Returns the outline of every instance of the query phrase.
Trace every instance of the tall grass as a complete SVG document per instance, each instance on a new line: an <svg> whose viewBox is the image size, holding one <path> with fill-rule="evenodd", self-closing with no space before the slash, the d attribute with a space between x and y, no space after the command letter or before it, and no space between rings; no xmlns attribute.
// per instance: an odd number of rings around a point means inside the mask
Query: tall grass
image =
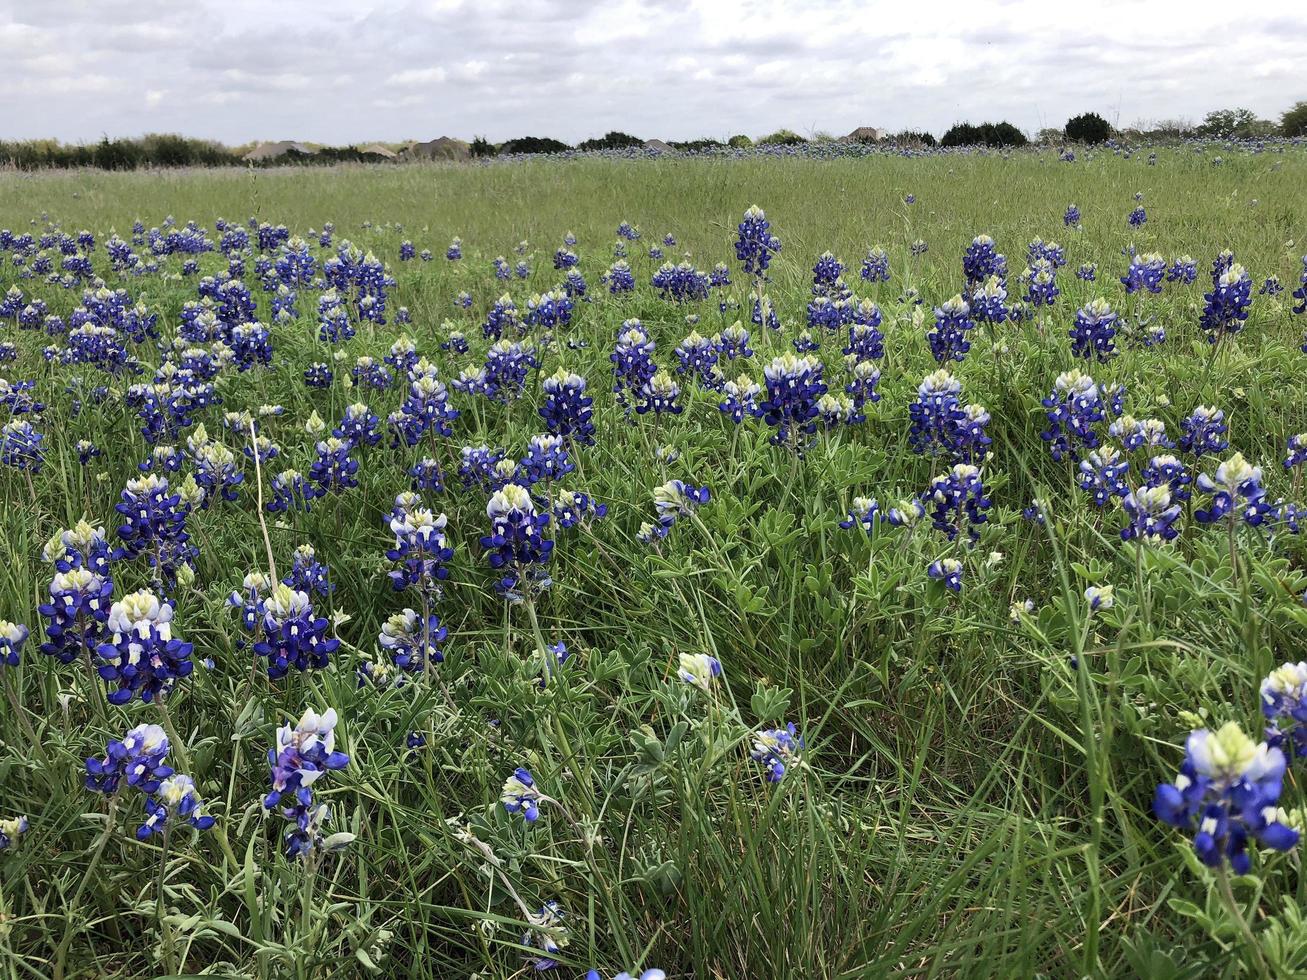
<svg viewBox="0 0 1307 980"><path fill-rule="evenodd" d="M265 561L252 488L191 518L200 556L194 586L177 590L176 631L215 663L179 686L169 709L218 828L160 846L134 838L137 800L126 798L97 861L106 803L82 788L83 761L136 722L158 720L152 705L105 709L91 680L28 649L14 679L49 763L43 762L9 709L0 717L0 817L28 814L32 829L0 859L0 962L7 977L156 975L165 925L184 973L278 977L519 975L525 906L557 899L570 913L561 974L661 966L672 977L1196 976L1234 971L1231 955L1179 901L1203 904L1208 885L1149 811L1154 784L1172 776L1194 716L1257 727L1256 685L1266 664L1298 657L1307 631L1301 542L1250 534L1239 543L1253 586L1246 611L1224 537L1188 523L1175 545L1136 552L1119 541L1120 512L1093 509L1041 441L1042 398L1072 361L1066 335L1076 308L1100 294L1133 314L1119 283L1126 246L1197 257L1201 274L1219 248L1231 248L1256 276L1296 282L1307 231L1307 162L1299 152L1208 156L1168 150L1155 165L1106 153L1069 165L1045 155L815 161L534 162L509 166L18 176L0 177L0 223L22 232L44 214L67 230L128 233L133 221L260 219L303 233L324 223L389 262L414 324L362 332L344 350L381 358L402 331L451 378L485 351L477 323L505 287L519 300L556 282L551 253L571 229L592 294L542 363L542 378L563 364L589 378L598 434L568 481L611 507L591 533L560 532L540 624L576 656L542 689L529 620L496 596L476 539L488 530L482 494L455 490L427 501L448 514L457 555L438 612L450 632L437 686L358 687L354 668L388 615L410 603L386 582L384 515L407 482L412 451L362 450L359 488L270 525L276 558L309 541L331 570L342 645L332 671L248 686L250 656L225 597ZM764 206L784 245L768 289L786 329L753 331L755 375L802 327L812 261L829 248L851 267L872 244L890 251L894 281L866 291L886 312L882 397L866 425L826 432L797 463L758 422L734 429L711 394L684 382L687 410L673 421L628 423L607 391L612 337L624 318L643 319L666 366L694 311L709 334L739 315L660 302L643 249L670 231L701 268L732 259L733 226L750 203ZM934 464L909 451L907 405L933 363L903 291L915 288L929 307L958 291L962 249L979 232L992 233L1017 273L1036 234L1066 246L1061 298L1047 316L979 338L955 374L992 415L993 457L984 470L995 505L958 596L944 596L925 579L942 541L885 527L870 537L838 527L856 493L889 503L926 487ZM1302 323L1284 299L1257 298L1246 332L1214 356L1197 328L1203 282L1146 301L1169 340L1090 369L1098 380L1129 385L1128 412L1165 419L1172 436L1194 405L1218 404L1231 420L1231 447L1265 466L1273 497L1291 493L1279 461L1287 435L1304 429ZM21 475L7 471L0 535L0 615L33 626L50 574L39 553L49 535L84 515L113 527L113 503L149 450L118 398L73 417L64 387L75 372L42 359L43 336L8 330L21 355L3 376L39 380L49 450L30 505ZM261 809L273 730L307 706L336 707L350 767L324 783L336 827L359 835L347 851L324 859L307 910L302 868L279 853L280 818ZM401 394L306 390L302 368L330 355L308 316L275 329L275 368L223 378L223 410L284 405L263 430L283 447L282 463L307 471L313 449L302 425L313 409L332 424L359 397L384 419ZM523 400L498 408L462 399L451 445L499 444L517 457L541 425L535 376ZM634 539L656 485L672 477L712 487L713 501L654 550ZM747 755L751 729L789 721L806 737L805 761L772 787ZM499 784L522 764L562 803L528 830L498 807ZM170 337L195 281L171 275L105 279L142 296ZM642 228L631 258L641 288L628 299L609 299L599 282L619 220ZM1267 916L1304 897L1295 856L1259 864L1258 906ZM725 681L712 695L695 694L675 678L676 654L703 650L722 660ZM526 239L534 271L528 284L495 282L489 262ZM474 340L466 358L438 351L449 320ZM1112 583L1117 605L1090 616L1082 589ZM77 293L20 282L65 315ZM116 595L146 583L144 567L117 566ZM403 238L437 253L433 263L397 261ZM78 438L106 450L88 469L76 463ZM1020 518L1035 497L1047 500L1044 528ZM1141 191L1149 223L1135 231L1125 221ZM1084 229L1063 229L1062 211L1078 203ZM1029 598L1037 612L1014 623L1008 606ZM464 240L462 263L442 259L453 235ZM1100 264L1094 284L1071 275L1085 261ZM461 288L476 297L470 314L451 304ZM821 351L834 377L839 337ZM407 751L408 732L425 733L426 748Z"/></svg>

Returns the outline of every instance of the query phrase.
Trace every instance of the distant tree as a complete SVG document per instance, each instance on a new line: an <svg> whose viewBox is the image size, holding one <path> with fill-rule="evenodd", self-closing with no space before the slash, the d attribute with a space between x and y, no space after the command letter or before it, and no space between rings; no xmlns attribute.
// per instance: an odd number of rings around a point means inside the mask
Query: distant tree
<svg viewBox="0 0 1307 980"><path fill-rule="evenodd" d="M762 137L757 141L759 145L794 145L804 143L804 139L794 132L787 129L780 129L775 132Z"/></svg>
<svg viewBox="0 0 1307 980"><path fill-rule="evenodd" d="M1196 128L1196 134L1204 137L1226 139L1255 135L1261 122L1253 112L1245 108L1213 110L1205 116L1203 123Z"/></svg>
<svg viewBox="0 0 1307 980"><path fill-rule="evenodd" d="M1095 112L1088 112L1069 119L1064 130L1066 139L1077 142L1089 144L1101 144L1111 137L1111 127L1107 120Z"/></svg>
<svg viewBox="0 0 1307 980"><path fill-rule="evenodd" d="M957 123L947 131L941 141L942 146L949 147L982 145L992 147L1025 146L1029 140L1019 129L1009 122L1003 121L996 124L987 122L977 125L966 123Z"/></svg>
<svg viewBox="0 0 1307 980"><path fill-rule="evenodd" d="M1038 130L1034 141L1042 145L1048 145L1060 143L1065 139L1064 130L1051 127L1046 127Z"/></svg>
<svg viewBox="0 0 1307 980"><path fill-rule="evenodd" d="M754 145L751 138L746 135L738 134L730 137L727 142L727 145L734 148L748 148Z"/></svg>
<svg viewBox="0 0 1307 980"><path fill-rule="evenodd" d="M570 149L568 145L555 139L529 136L520 138L511 139L500 145L498 153L503 154L543 154L564 152Z"/></svg>
<svg viewBox="0 0 1307 980"><path fill-rule="evenodd" d="M1307 136L1307 101L1299 101L1281 115L1280 130L1282 136L1291 137Z"/></svg>
<svg viewBox="0 0 1307 980"><path fill-rule="evenodd" d="M471 143L469 148L471 156L476 157L493 157L496 152L495 147L484 136L477 136Z"/></svg>
<svg viewBox="0 0 1307 980"><path fill-rule="evenodd" d="M910 145L919 144L932 147L937 145L936 139L930 132L905 130L891 137L891 141L903 145Z"/></svg>
<svg viewBox="0 0 1307 980"><path fill-rule="evenodd" d="M694 153L723 148L725 145L721 141L710 138L704 137L689 141L670 141L669 145L678 151Z"/></svg>
<svg viewBox="0 0 1307 980"><path fill-rule="evenodd" d="M577 149L584 150L620 149L644 146L644 141L632 135L618 131L610 131L601 138L585 140L577 145Z"/></svg>
<svg viewBox="0 0 1307 980"><path fill-rule="evenodd" d="M140 144L130 140L111 140L105 135L95 149L93 158L96 168L107 170L135 170L145 158Z"/></svg>

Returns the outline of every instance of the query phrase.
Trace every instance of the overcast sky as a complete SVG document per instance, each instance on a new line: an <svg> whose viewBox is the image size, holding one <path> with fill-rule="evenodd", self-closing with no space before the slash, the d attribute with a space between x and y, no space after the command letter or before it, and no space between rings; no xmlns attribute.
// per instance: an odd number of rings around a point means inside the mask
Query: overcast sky
<svg viewBox="0 0 1307 980"><path fill-rule="evenodd" d="M335 143L484 134L494 141L529 133L575 141L613 129L667 139L766 133L779 127L842 134L859 125L942 131L955 121L1005 118L1031 132L1089 109L1123 125L1146 119L1202 116L1208 109L1244 105L1271 119L1307 93L1307 4L1302 0L1258 0L1240 5L1208 0L911 0L411 0L0 0L0 137L86 140L163 130L231 142L289 138Z"/></svg>

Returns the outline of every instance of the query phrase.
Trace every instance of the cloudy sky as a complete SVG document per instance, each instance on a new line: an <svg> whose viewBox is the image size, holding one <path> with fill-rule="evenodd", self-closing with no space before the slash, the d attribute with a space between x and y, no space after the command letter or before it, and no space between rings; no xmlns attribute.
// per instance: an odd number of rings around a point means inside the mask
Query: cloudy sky
<svg viewBox="0 0 1307 980"><path fill-rule="evenodd" d="M494 141L530 133L574 141L615 129L666 139L765 133L780 127L842 134L859 125L942 131L955 121L1006 118L1030 132L1091 109L1122 125L1148 119L1201 116L1212 107L1246 106L1271 119L1307 93L1307 8L1302 0L1260 0L1238 5L1210 0L914 0L371 0L0 0L0 91L5 101L0 137L77 141L164 131L239 142L287 138L335 143L484 134Z"/></svg>

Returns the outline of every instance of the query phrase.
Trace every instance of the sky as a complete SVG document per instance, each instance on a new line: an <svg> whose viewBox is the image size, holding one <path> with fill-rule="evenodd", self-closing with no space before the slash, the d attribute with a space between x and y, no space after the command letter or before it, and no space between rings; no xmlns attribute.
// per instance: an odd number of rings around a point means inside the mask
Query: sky
<svg viewBox="0 0 1307 980"><path fill-rule="evenodd" d="M1092 110L1118 125L1180 117L1198 120L1210 109L1241 106L1273 119L1307 92L1307 5L1301 0L1259 0L1237 5L1211 0L860 0L291 0L0 0L0 138L53 138L73 142L167 131L239 144L257 140L292 139L338 144L483 135L494 141L527 134L574 142L617 128L648 140L759 135L781 128L841 135L858 126L943 131L954 122L1007 119L1030 133Z"/></svg>

